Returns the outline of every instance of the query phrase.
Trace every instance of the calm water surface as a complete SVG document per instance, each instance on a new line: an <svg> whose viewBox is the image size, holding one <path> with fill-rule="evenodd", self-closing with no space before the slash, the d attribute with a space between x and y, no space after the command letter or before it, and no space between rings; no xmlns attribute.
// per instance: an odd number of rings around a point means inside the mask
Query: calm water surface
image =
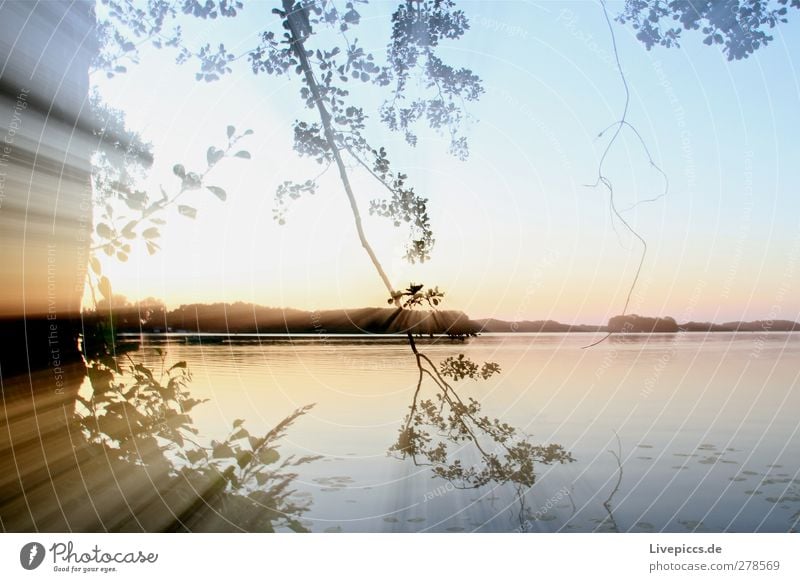
<svg viewBox="0 0 800 582"><path fill-rule="evenodd" d="M597 338L589 334L487 334L464 343L420 342L420 348L435 362L463 353L476 362L495 361L503 371L486 381L463 380L455 384L461 398L478 400L485 414L515 426L537 444L561 444L575 460L568 464L537 465L534 486L519 490L507 483L460 491L425 467L389 454L414 396L418 374L410 349L402 339L372 338L202 338L198 341L145 339L129 359L158 370L163 352L168 366L184 360L191 372L190 396L208 400L191 411L197 447L225 439L238 418L253 435L264 435L300 406L316 405L294 423L264 461L270 469L292 455L320 457L286 470L289 474L260 489L244 491L250 498L228 494L217 473L184 473L151 424L125 440L141 417L123 401L112 405L122 414L115 419L76 416L92 398L93 387L82 366L65 373L65 390L57 390L52 369L16 379L3 378L3 414L0 420L0 526L6 531L144 531L305 529L318 532L533 531L796 531L800 514L800 333L719 333L614 336L589 350L582 347ZM470 442L458 444L454 454L467 468L482 463L476 448ZM95 374L95 398L110 386ZM427 381L419 398L433 398L435 387ZM132 386L129 379L116 393L118 398Z"/></svg>
<svg viewBox="0 0 800 582"><path fill-rule="evenodd" d="M316 407L293 426L280 452L321 455L322 459L299 467L294 486L298 495L312 502L302 521L312 531L697 531L787 531L797 526L800 509L800 385L800 334L715 333L616 336L591 349L582 349L593 336L581 334L488 334L467 342L421 346L434 361L463 352L476 361L497 361L503 372L486 382L459 382L460 394L480 400L485 413L511 423L540 443L559 443L572 453L575 463L537 467L537 483L520 498L512 487L494 485L463 492L432 476L430 469L388 455L411 401L416 382L416 367L407 345L399 341L303 339L296 342L208 343L166 346L168 361L186 360L193 373L192 395L210 400L192 413L202 439L224 436L235 418L243 418L252 432L266 431L299 406L314 403ZM133 357L156 364L156 345L145 343ZM465 463L478 454L464 448Z"/></svg>

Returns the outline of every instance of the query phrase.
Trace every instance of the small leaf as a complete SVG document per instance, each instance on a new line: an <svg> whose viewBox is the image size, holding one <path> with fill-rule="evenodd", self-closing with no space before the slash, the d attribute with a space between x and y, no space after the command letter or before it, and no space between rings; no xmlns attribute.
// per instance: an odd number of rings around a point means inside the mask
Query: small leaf
<svg viewBox="0 0 800 582"><path fill-rule="evenodd" d="M193 190L197 189L201 186L201 182L200 177L197 173L193 172L189 172L183 180L182 183L182 188L186 190Z"/></svg>
<svg viewBox="0 0 800 582"><path fill-rule="evenodd" d="M104 223L98 223L96 227L97 234L103 238L110 239L114 237L114 233L112 229L108 225Z"/></svg>
<svg viewBox="0 0 800 582"><path fill-rule="evenodd" d="M236 432L232 434L229 438L230 441L236 441L250 436L248 431L243 428L239 428Z"/></svg>
<svg viewBox="0 0 800 582"><path fill-rule="evenodd" d="M244 422L244 420L242 419L235 419L233 423L233 428L237 428L241 426Z"/></svg>
<svg viewBox="0 0 800 582"><path fill-rule="evenodd" d="M258 458L261 463L265 465L271 464L276 462L280 459L280 455L276 449L272 448L268 448L263 450L258 453Z"/></svg>
<svg viewBox="0 0 800 582"><path fill-rule="evenodd" d="M230 138L234 135L235 131L235 127L231 125L228 125L227 128L227 137Z"/></svg>
<svg viewBox="0 0 800 582"><path fill-rule="evenodd" d="M235 157L246 159L251 159L251 153L245 150L240 150L242 151L238 151L235 155Z"/></svg>
<svg viewBox="0 0 800 582"><path fill-rule="evenodd" d="M226 443L212 443L213 450L212 454L213 458L228 458L235 457L235 454L232 448Z"/></svg>
<svg viewBox="0 0 800 582"><path fill-rule="evenodd" d="M151 227L147 229L146 229L142 234L145 239L151 239L159 237L160 235L159 229L156 227Z"/></svg>
<svg viewBox="0 0 800 582"><path fill-rule="evenodd" d="M248 136L253 134L254 133L252 129L247 129L243 134L244 136Z"/></svg>
<svg viewBox="0 0 800 582"><path fill-rule="evenodd" d="M351 9L344 14L344 21L349 24L358 24L360 19L359 13L352 9L352 3L348 5Z"/></svg>
<svg viewBox="0 0 800 582"><path fill-rule="evenodd" d="M178 210L180 214L189 218L194 219L196 218L197 210L191 206L185 205L179 205Z"/></svg>
<svg viewBox="0 0 800 582"><path fill-rule="evenodd" d="M216 186L207 186L207 189L215 195L222 201L225 201L227 196L226 192L223 188Z"/></svg>
<svg viewBox="0 0 800 582"><path fill-rule="evenodd" d="M129 239L133 239L136 235L133 229L137 225L137 221L131 220L122 230L122 234L125 238Z"/></svg>
<svg viewBox="0 0 800 582"><path fill-rule="evenodd" d="M186 175L185 167L181 164L176 164L173 168L173 173L177 176L183 179Z"/></svg>
<svg viewBox="0 0 800 582"><path fill-rule="evenodd" d="M121 261L122 262L126 262L128 259L128 255L122 252L117 252L117 259Z"/></svg>
<svg viewBox="0 0 800 582"><path fill-rule="evenodd" d="M98 284L98 288L102 296L107 299L111 300L112 291L110 282L107 277L103 276L100 280Z"/></svg>
<svg viewBox="0 0 800 582"><path fill-rule="evenodd" d="M229 482L230 482L234 489L238 489L240 485L239 480L234 471L234 467L228 467L223 474L223 477Z"/></svg>
<svg viewBox="0 0 800 582"><path fill-rule="evenodd" d="M92 256L89 260L90 265L93 272L98 276L102 275L102 270L101 265L99 261L96 257Z"/></svg>
<svg viewBox="0 0 800 582"><path fill-rule="evenodd" d="M207 162L209 166L213 166L218 162L224 157L224 151L211 146L207 151Z"/></svg>
<svg viewBox="0 0 800 582"><path fill-rule="evenodd" d="M202 450L188 449L186 452L186 456L190 463L194 464L204 459L206 456Z"/></svg>
<svg viewBox="0 0 800 582"><path fill-rule="evenodd" d="M237 457L237 463L241 470L250 463L253 458L253 454L249 451L245 451Z"/></svg>

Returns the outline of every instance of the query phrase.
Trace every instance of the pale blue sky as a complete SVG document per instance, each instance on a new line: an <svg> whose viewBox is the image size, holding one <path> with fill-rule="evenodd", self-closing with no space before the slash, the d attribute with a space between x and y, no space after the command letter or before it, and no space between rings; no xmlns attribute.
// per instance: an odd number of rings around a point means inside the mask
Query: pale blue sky
<svg viewBox="0 0 800 582"><path fill-rule="evenodd" d="M477 119L468 132L473 156L465 163L446 156L446 144L427 131L414 151L376 123L370 134L410 176L420 192L428 195L437 243L431 263L412 267L401 262L403 235L381 219L367 220L369 234L397 286L412 280L441 286L449 293L447 307L464 310L474 317L600 322L621 311L640 249L620 224L612 225L605 191L584 187L596 178L598 158L605 144L596 134L619 118L625 94L612 61L610 36L597 2L462 2L473 26L465 38L442 48L447 60L470 66L485 81L486 95L468 110ZM670 177L669 195L624 214L649 243L649 254L631 311L687 319L800 319L800 268L799 142L800 114L796 55L800 54L800 25L792 23L776 31L776 41L747 60L729 63L717 48L704 46L699 35L687 33L680 49L646 51L628 28L615 23L619 52L632 92L629 120L640 131L657 163ZM176 66L169 51L146 50L141 63L119 78L95 80L110 103L127 111L130 124L155 144L154 182L175 187L169 171L175 162L200 165L208 145L219 142L227 123L257 131L248 144L254 160L230 162L214 179L230 192L224 205L211 195L199 196L197 221L170 214L159 255L136 254L127 265L108 266L117 291L132 297L164 297L170 305L193 301L235 300L312 309L385 304L384 289L359 245L344 196L333 170L316 196L295 204L284 227L272 221L273 191L280 181L310 177L318 169L291 151L291 122L296 116L314 117L297 105L297 80L253 75L242 60L232 76L214 84L196 83L192 66ZM618 140L605 171L615 183L619 208L658 194L663 187L632 133ZM249 3L239 20L187 26L188 35L249 47L262 22L275 26L271 3ZM365 19L354 35L375 52L382 53L391 3L377 3L361 9ZM379 190L364 178L355 178L363 211ZM378 90L366 87L361 102L373 111L381 101Z"/></svg>

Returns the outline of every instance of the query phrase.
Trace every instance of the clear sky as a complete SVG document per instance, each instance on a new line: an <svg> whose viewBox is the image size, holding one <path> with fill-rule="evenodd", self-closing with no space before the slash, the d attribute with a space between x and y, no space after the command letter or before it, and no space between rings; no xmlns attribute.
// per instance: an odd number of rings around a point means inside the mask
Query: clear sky
<svg viewBox="0 0 800 582"><path fill-rule="evenodd" d="M379 217L366 220L368 235L398 288L411 281L440 286L447 294L446 308L465 310L471 316L598 323L621 311L641 253L637 242L610 213L606 191L584 186L596 180L598 160L607 142L597 134L619 118L624 102L623 87L613 61L610 36L600 5L595 2L508 2L461 2L472 24L465 38L442 47L445 60L470 67L484 79L486 94L468 109L476 120L468 129L472 157L464 163L448 156L444 140L426 131L414 150L372 118L371 138L387 147L396 166L407 172L419 192L427 196L437 242L431 262L412 266L402 262L404 232ZM681 48L645 50L628 27L615 23L619 54L632 91L629 121L635 125L671 184L667 196L626 211L624 216L647 241L649 253L629 311L649 315L671 315L681 320L800 319L800 139L800 97L796 55L800 55L800 24L793 22L775 31L775 41L745 61L728 62L717 47L705 47L699 34L686 33ZM291 124L296 117L315 120L297 101L298 79L253 75L242 58L233 74L214 84L195 82L193 66L177 66L169 50L146 49L140 64L115 79L93 79L109 103L127 112L129 125L153 143L156 157L150 187L177 188L171 165L201 168L208 145L223 143L226 124L256 131L246 144L254 159L228 161L209 179L229 191L226 203L207 193L196 192L197 220L169 213L158 255L136 252L127 264L106 263L115 291L134 299L155 295L170 304L241 300L267 305L313 309L386 305L386 292L358 241L345 196L333 170L322 180L321 191L294 204L284 227L272 220L274 188L283 180L312 178L320 168L293 153ZM664 180L650 165L636 136L628 131L617 143L606 165L620 209L660 194ZM249 3L236 21L188 25L186 34L198 43L225 41L236 54L253 45L259 29L276 27L271 3ZM361 9L364 18L354 34L379 57L388 35L390 3L377 2ZM364 177L356 177L356 192L365 215L369 199L383 194ZM377 111L382 93L365 85L360 101L368 111ZM619 13L620 3L611 2L610 13Z"/></svg>

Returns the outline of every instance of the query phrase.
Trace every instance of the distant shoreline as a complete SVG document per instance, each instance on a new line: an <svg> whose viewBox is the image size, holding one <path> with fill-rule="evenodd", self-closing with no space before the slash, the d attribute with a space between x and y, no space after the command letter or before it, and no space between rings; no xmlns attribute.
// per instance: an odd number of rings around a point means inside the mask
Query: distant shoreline
<svg viewBox="0 0 800 582"><path fill-rule="evenodd" d="M168 311L162 303L128 304L106 308L84 313L84 320L107 321L110 314L115 334L134 333L232 334L329 336L352 334L357 336L402 335L410 332L417 336L445 336L461 338L481 333L668 333L703 332L777 332L800 331L800 323L787 320L734 321L721 323L692 321L679 323L672 317L650 317L633 314L610 317L607 325L567 324L552 320L507 321L493 318L473 319L461 311L431 311L388 308L367 308L307 311L295 309L268 307L240 302L184 305Z"/></svg>
<svg viewBox="0 0 800 582"><path fill-rule="evenodd" d="M336 333L318 334L314 333L270 332L263 333L247 332L196 332L186 331L152 332L129 332L118 332L117 337L121 339L153 338L176 339L206 338L279 339L313 339L321 341L336 339L367 339L386 340L395 339L404 340L407 336L403 333ZM679 332L612 332L614 336L673 336L681 333L702 334L706 333L723 334L758 334L767 331L747 330L683 330ZM476 336L550 335L597 334L609 332L575 331L543 331L491 332L481 331ZM448 339L447 334L415 334L415 339ZM800 333L800 330L776 331L771 329L768 333L781 334Z"/></svg>
<svg viewBox="0 0 800 582"><path fill-rule="evenodd" d="M475 320L482 332L528 332L539 333L543 332L570 333L580 332L621 334L628 333L673 333L764 332L785 332L800 331L800 323L788 320L775 320L735 321L722 323L704 322L691 322L679 323L672 317L649 317L632 314L615 316L609 319L608 325L600 326L564 324L552 320L512 322L493 319Z"/></svg>

